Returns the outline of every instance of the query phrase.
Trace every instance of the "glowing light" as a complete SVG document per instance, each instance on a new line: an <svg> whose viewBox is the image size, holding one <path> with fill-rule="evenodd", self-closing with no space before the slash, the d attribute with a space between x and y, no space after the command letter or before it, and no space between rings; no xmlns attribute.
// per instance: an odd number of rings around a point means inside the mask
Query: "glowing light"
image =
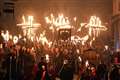
<svg viewBox="0 0 120 80"><path fill-rule="evenodd" d="M87 35L81 38L81 40L85 42L89 39L89 36Z"/></svg>
<svg viewBox="0 0 120 80"><path fill-rule="evenodd" d="M42 43L42 45L46 45L44 44L48 45L49 49L52 45L52 41L48 41L47 37L45 35L46 31L43 31L40 35L40 36L41 37L37 38L37 41Z"/></svg>
<svg viewBox="0 0 120 80"><path fill-rule="evenodd" d="M18 41L18 37L16 36L14 36L13 39L14 44L16 44Z"/></svg>
<svg viewBox="0 0 120 80"><path fill-rule="evenodd" d="M75 16L73 19L76 23L77 19Z"/></svg>
<svg viewBox="0 0 120 80"><path fill-rule="evenodd" d="M78 58L80 62L82 62L82 58L79 56Z"/></svg>
<svg viewBox="0 0 120 80"><path fill-rule="evenodd" d="M81 31L83 27L88 28L88 33L85 37L85 41L84 39L82 43L84 44L88 39L92 39L90 41L90 46L92 46L92 44L96 37L98 37L100 33L100 31L105 31L108 29L106 27L102 25L100 18L95 16L91 16L90 21L89 19L89 23L81 23L81 27L76 31Z"/></svg>
<svg viewBox="0 0 120 80"><path fill-rule="evenodd" d="M0 44L0 48L2 49L3 48L3 44Z"/></svg>
<svg viewBox="0 0 120 80"><path fill-rule="evenodd" d="M82 45L85 45L85 43L86 42L82 41Z"/></svg>
<svg viewBox="0 0 120 80"><path fill-rule="evenodd" d="M76 35L75 36L71 36L71 40L72 40L74 44L76 44L81 41L83 46L84 44L85 46L85 41L86 43L89 38L89 35L83 36L85 37L80 37Z"/></svg>
<svg viewBox="0 0 120 80"><path fill-rule="evenodd" d="M108 50L109 46L107 45L105 45L105 50Z"/></svg>
<svg viewBox="0 0 120 80"><path fill-rule="evenodd" d="M40 42L39 37L36 37L36 41L39 43Z"/></svg>
<svg viewBox="0 0 120 80"><path fill-rule="evenodd" d="M33 46L31 50L34 51L35 50Z"/></svg>
<svg viewBox="0 0 120 80"><path fill-rule="evenodd" d="M45 37L47 36L44 36L42 33L41 35L38 40L40 40L38 41L42 43L42 45L46 45L45 44L50 48L51 47L53 42L51 41L47 41L49 40Z"/></svg>
<svg viewBox="0 0 120 80"><path fill-rule="evenodd" d="M81 38L82 44L83 45L85 45L85 41L86 43L89 38L89 36L87 35Z"/></svg>
<svg viewBox="0 0 120 80"><path fill-rule="evenodd" d="M9 41L9 31L6 31L5 40L8 41Z"/></svg>
<svg viewBox="0 0 120 80"><path fill-rule="evenodd" d="M34 41L34 37L32 35L31 38L30 38L32 42Z"/></svg>
<svg viewBox="0 0 120 80"><path fill-rule="evenodd" d="M13 36L11 35L10 34L9 39L11 39L12 41Z"/></svg>
<svg viewBox="0 0 120 80"><path fill-rule="evenodd" d="M93 41L95 41L95 37L94 36L92 40L90 40L90 45L92 48Z"/></svg>
<svg viewBox="0 0 120 80"><path fill-rule="evenodd" d="M78 48L76 51L79 55L80 52Z"/></svg>
<svg viewBox="0 0 120 80"><path fill-rule="evenodd" d="M25 38L22 39L26 42L28 40Z"/></svg>
<svg viewBox="0 0 120 80"><path fill-rule="evenodd" d="M95 16L91 16L90 20L87 26L85 27L89 27L89 34L92 35L92 30L94 35L94 36L98 37L98 36L100 33L100 31L106 31L108 29L106 27L101 24L101 22L100 18Z"/></svg>
<svg viewBox="0 0 120 80"><path fill-rule="evenodd" d="M71 36L71 40L75 42L75 44L81 40L81 38L79 36L75 35L76 36Z"/></svg>
<svg viewBox="0 0 120 80"><path fill-rule="evenodd" d="M90 46L92 46L93 40L90 41Z"/></svg>
<svg viewBox="0 0 120 80"><path fill-rule="evenodd" d="M64 17L64 15L63 14L59 14L57 18L55 18L55 17L52 13L49 19L49 17L45 17L46 23L51 24L51 28L49 28L53 30L53 25L54 27L54 29L59 30L57 29L64 28L71 28L70 23L68 19L68 17Z"/></svg>
<svg viewBox="0 0 120 80"><path fill-rule="evenodd" d="M43 31L41 35L40 33L39 41L44 45L46 43L48 43L48 41L45 35L46 31Z"/></svg>
<svg viewBox="0 0 120 80"><path fill-rule="evenodd" d="M64 60L63 64L67 64L68 62L68 60Z"/></svg>
<svg viewBox="0 0 120 80"><path fill-rule="evenodd" d="M1 34L5 41L9 41L10 37L9 31L6 31L6 33L4 33L3 30Z"/></svg>
<svg viewBox="0 0 120 80"><path fill-rule="evenodd" d="M51 47L53 42L51 41L52 42L48 42L48 47L50 48Z"/></svg>
<svg viewBox="0 0 120 80"><path fill-rule="evenodd" d="M55 31L55 30L53 26L50 26L49 29L52 30L53 34Z"/></svg>
<svg viewBox="0 0 120 80"><path fill-rule="evenodd" d="M90 66L89 65L89 63L88 59L85 63L86 67Z"/></svg>
<svg viewBox="0 0 120 80"><path fill-rule="evenodd" d="M34 36L35 36L35 31L38 27L39 29L40 24L38 23L34 23L34 17L32 16L28 16L28 21L26 21L25 16L22 16L23 22L21 24L17 24L17 26L22 26L23 31L24 35L29 37Z"/></svg>
<svg viewBox="0 0 120 80"><path fill-rule="evenodd" d="M46 56L46 61L49 62L49 55L48 54L44 55Z"/></svg>

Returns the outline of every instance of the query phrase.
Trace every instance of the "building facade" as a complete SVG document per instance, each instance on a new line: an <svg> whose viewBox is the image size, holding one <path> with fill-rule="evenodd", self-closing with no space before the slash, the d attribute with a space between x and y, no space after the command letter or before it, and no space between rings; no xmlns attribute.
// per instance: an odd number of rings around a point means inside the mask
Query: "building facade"
<svg viewBox="0 0 120 80"><path fill-rule="evenodd" d="M13 0L0 0L0 14L1 12L0 17L0 29L5 30L10 30L11 32L14 31L12 32L16 31L14 29L16 25L15 20L16 22L15 15L15 1Z"/></svg>
<svg viewBox="0 0 120 80"><path fill-rule="evenodd" d="M119 50L120 52L120 0L113 0L113 11L112 24L112 29L113 35L114 37L113 36L114 44L114 50L118 52Z"/></svg>

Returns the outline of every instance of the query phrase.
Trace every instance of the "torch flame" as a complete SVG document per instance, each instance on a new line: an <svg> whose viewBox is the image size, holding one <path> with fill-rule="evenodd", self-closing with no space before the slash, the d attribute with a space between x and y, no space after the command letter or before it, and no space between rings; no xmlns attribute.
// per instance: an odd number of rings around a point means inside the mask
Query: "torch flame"
<svg viewBox="0 0 120 80"><path fill-rule="evenodd" d="M70 22L69 22L68 17L64 17L64 15L63 14L59 14L58 17L56 19L52 13L49 19L49 17L45 17L45 19L47 24L51 24L52 26L54 26L54 29L58 30L58 29L60 29L60 28L71 28L71 26L70 26ZM52 30L53 30L53 27ZM50 29L51 29L51 28Z"/></svg>
<svg viewBox="0 0 120 80"><path fill-rule="evenodd" d="M1 34L5 41L9 41L10 37L9 31L7 29L6 33L4 33L3 30Z"/></svg>
<svg viewBox="0 0 120 80"><path fill-rule="evenodd" d="M89 65L89 61L87 60L85 64L87 68Z"/></svg>
<svg viewBox="0 0 120 80"><path fill-rule="evenodd" d="M25 37L26 35L29 39L31 36L35 36L35 30L41 25L38 23L33 23L34 21L34 17L32 16L28 16L28 20L27 22L24 15L22 16L23 22L21 24L17 24L17 26L22 26L23 32Z"/></svg>
<svg viewBox="0 0 120 80"><path fill-rule="evenodd" d="M18 37L16 36L14 36L13 39L14 44L16 44L18 41Z"/></svg>
<svg viewBox="0 0 120 80"><path fill-rule="evenodd" d="M46 56L46 61L49 62L49 55L48 54L44 55Z"/></svg>
<svg viewBox="0 0 120 80"><path fill-rule="evenodd" d="M106 27L102 25L100 18L95 16L91 16L90 21L89 19L89 23L81 23L81 27L77 30L80 31L82 30L82 27L88 28L88 33L85 37L81 38L83 39L82 42L83 46L84 44L89 38L93 40L90 40L90 45L91 47L92 43L95 39L95 38L99 36L100 32L101 31L105 31L108 29Z"/></svg>

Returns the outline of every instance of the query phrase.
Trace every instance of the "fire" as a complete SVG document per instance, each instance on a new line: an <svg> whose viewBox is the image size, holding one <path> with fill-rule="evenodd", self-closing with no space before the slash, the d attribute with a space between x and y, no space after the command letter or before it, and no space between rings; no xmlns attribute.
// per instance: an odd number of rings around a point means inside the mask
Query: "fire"
<svg viewBox="0 0 120 80"><path fill-rule="evenodd" d="M76 22L77 21L77 17L75 17L72 19Z"/></svg>
<svg viewBox="0 0 120 80"><path fill-rule="evenodd" d="M42 25L38 23L34 23L34 17L32 16L28 16L28 20L26 20L24 15L22 16L23 22L21 24L17 24L17 26L22 26L23 31L24 35L25 36L32 37L30 36L35 36L35 31L38 27L39 28L40 25Z"/></svg>
<svg viewBox="0 0 120 80"><path fill-rule="evenodd" d="M3 30L1 34L5 41L9 41L10 37L9 31L6 31L6 33L4 33Z"/></svg>
<svg viewBox="0 0 120 80"><path fill-rule="evenodd" d="M107 45L104 46L106 51L107 50L109 49L109 46Z"/></svg>
<svg viewBox="0 0 120 80"><path fill-rule="evenodd" d="M13 36L11 35L9 37L12 41Z"/></svg>
<svg viewBox="0 0 120 80"><path fill-rule="evenodd" d="M34 37L32 35L31 38L30 38L32 42L34 41Z"/></svg>
<svg viewBox="0 0 120 80"><path fill-rule="evenodd" d="M108 29L106 27L102 25L100 18L95 16L91 16L90 20L87 26L85 26L89 28L89 34L91 37L93 31L93 35L96 37L98 37L98 36L100 33L100 31L106 31Z"/></svg>
<svg viewBox="0 0 120 80"><path fill-rule="evenodd" d="M92 46L92 44L96 37L98 37L100 33L100 31L105 31L108 29L104 26L103 26L101 21L99 17L94 16L90 16L92 17L90 18L89 23L81 23L81 27L76 31L81 31L82 29L82 27L88 28L88 33L85 37L84 35L82 42L83 40L82 44L84 45L84 44L88 39L92 39L90 41L90 46Z"/></svg>
<svg viewBox="0 0 120 80"><path fill-rule="evenodd" d="M82 61L82 59L80 55L78 58L81 63Z"/></svg>
<svg viewBox="0 0 120 80"><path fill-rule="evenodd" d="M42 44L45 45L45 43L48 43L48 41L46 37L46 35L45 37L42 33L39 39Z"/></svg>
<svg viewBox="0 0 120 80"><path fill-rule="evenodd" d="M47 54L45 55L47 63L49 62L49 55Z"/></svg>
<svg viewBox="0 0 120 80"><path fill-rule="evenodd" d="M80 41L82 39L80 37L75 35L76 36L71 36L71 40L75 42L75 43Z"/></svg>
<svg viewBox="0 0 120 80"><path fill-rule="evenodd" d="M50 48L51 47L53 42L51 41L49 42L48 43L48 47Z"/></svg>
<svg viewBox="0 0 120 80"><path fill-rule="evenodd" d="M76 36L71 36L71 39L73 42L75 44L81 41L81 44L84 45L85 45L85 41L86 43L89 38L89 35L83 36L85 37L81 37L74 35Z"/></svg>
<svg viewBox="0 0 120 80"><path fill-rule="evenodd" d="M16 36L14 36L13 39L14 44L16 44L17 43L19 38Z"/></svg>
<svg viewBox="0 0 120 80"><path fill-rule="evenodd" d="M45 18L47 24L51 24L51 28L49 28L53 30L53 25L54 27L54 29L59 30L57 29L64 28L71 28L70 23L68 19L68 17L64 17L64 15L63 14L59 14L57 18L55 18L55 17L52 13L50 17L45 17Z"/></svg>
<svg viewBox="0 0 120 80"><path fill-rule="evenodd" d="M85 63L86 67L90 66L89 65L89 63L88 59Z"/></svg>

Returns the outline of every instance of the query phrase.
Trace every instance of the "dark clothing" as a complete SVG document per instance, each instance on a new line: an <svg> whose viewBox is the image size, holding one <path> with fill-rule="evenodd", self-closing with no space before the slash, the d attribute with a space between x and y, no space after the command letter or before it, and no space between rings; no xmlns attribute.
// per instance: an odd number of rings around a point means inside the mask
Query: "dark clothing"
<svg viewBox="0 0 120 80"><path fill-rule="evenodd" d="M25 53L23 56L23 63L24 67L23 65L24 76L24 80L33 80L33 72L34 64L34 60L33 56L29 53Z"/></svg>
<svg viewBox="0 0 120 80"><path fill-rule="evenodd" d="M100 80L96 77L98 76L92 76L91 75L90 80Z"/></svg>
<svg viewBox="0 0 120 80"><path fill-rule="evenodd" d="M119 69L117 67L113 69L110 74L110 80L120 80L120 78Z"/></svg>
<svg viewBox="0 0 120 80"><path fill-rule="evenodd" d="M97 68L96 75L97 73L97 78L100 80L106 80L107 78L107 68L105 64L99 64Z"/></svg>
<svg viewBox="0 0 120 80"><path fill-rule="evenodd" d="M61 75L60 76L61 80L73 80L73 71L69 68L70 69L66 69L62 70Z"/></svg>
<svg viewBox="0 0 120 80"><path fill-rule="evenodd" d="M63 70L62 68L60 75L61 80L73 80L74 68L73 66L75 66L69 63L68 64L64 64L63 66Z"/></svg>
<svg viewBox="0 0 120 80"><path fill-rule="evenodd" d="M88 69L86 69L81 75L81 76L80 80L90 80L91 76L89 75L91 75L91 71Z"/></svg>
<svg viewBox="0 0 120 80"><path fill-rule="evenodd" d="M16 71L16 56L11 53L10 53L6 55L5 61L3 65L3 66L6 70L6 72L5 79L3 80L8 80L12 79L13 80L17 80L17 79L16 75L17 77L16 73L17 69Z"/></svg>
<svg viewBox="0 0 120 80"><path fill-rule="evenodd" d="M47 68L47 64L45 62L42 62L38 63L38 69L35 80L41 80L44 72L45 72L45 74L43 80L51 80L48 73ZM43 70L42 66L45 66L45 70Z"/></svg>

